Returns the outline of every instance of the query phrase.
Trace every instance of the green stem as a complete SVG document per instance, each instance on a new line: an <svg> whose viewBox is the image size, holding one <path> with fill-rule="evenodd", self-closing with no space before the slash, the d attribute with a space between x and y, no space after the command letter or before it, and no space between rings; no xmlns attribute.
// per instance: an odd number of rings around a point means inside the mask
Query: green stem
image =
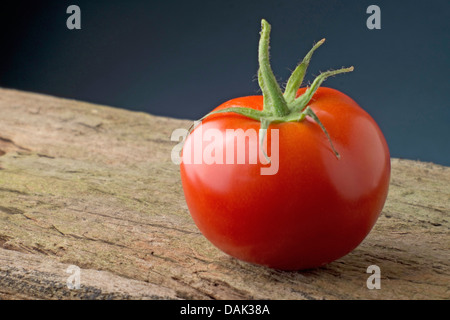
<svg viewBox="0 0 450 320"><path fill-rule="evenodd" d="M306 116L309 116L319 125L326 136L335 155L339 160L340 156L336 150L326 129L312 109L308 106L308 104L321 84L329 77L342 73L353 71L353 67L330 71L322 73L315 79L310 87L299 97L295 98L298 89L302 82L312 56L315 50L323 43L325 38L318 42L307 54L300 64L294 71L288 81L284 95L283 95L270 66L269 55L269 47L270 25L263 18L261 33L258 58L259 62L258 81L262 91L264 99L263 111L260 111L252 108L242 107L231 107L212 112L203 117L201 121L210 115L220 113L236 113L260 122L261 133L259 142L263 153L266 159L270 162L266 152L263 148L263 144L266 133L271 123L295 122L300 122L304 120Z"/></svg>
<svg viewBox="0 0 450 320"><path fill-rule="evenodd" d="M260 42L259 43L259 53L258 58L260 67L258 74L259 83L264 97L264 111L275 116L283 116L289 113L289 109L274 75L270 65L269 56L269 42L271 28L268 22L263 19L261 25L262 25Z"/></svg>
<svg viewBox="0 0 450 320"><path fill-rule="evenodd" d="M296 68L291 75L287 83L286 88L284 93L284 97L288 104L292 103L296 99L296 94L303 81L305 74L310 62L312 56L315 50L322 45L326 41L323 39L318 42L312 48L303 59L302 61Z"/></svg>

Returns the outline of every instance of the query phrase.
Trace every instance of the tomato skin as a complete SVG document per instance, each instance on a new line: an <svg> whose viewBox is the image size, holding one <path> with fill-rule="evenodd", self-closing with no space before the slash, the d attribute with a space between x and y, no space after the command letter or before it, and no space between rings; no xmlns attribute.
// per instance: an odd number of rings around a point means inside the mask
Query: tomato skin
<svg viewBox="0 0 450 320"><path fill-rule="evenodd" d="M213 114L207 117L187 138L184 146L180 168L182 184L187 204L192 217L201 232L217 247L226 253L241 260L282 270L298 270L318 267L338 259L356 248L372 229L384 205L387 196L390 176L390 155L384 136L374 120L348 96L334 89L322 87L317 90L309 104L327 130L334 145L340 156L339 160L334 154L324 133L316 123L308 117L303 121L271 124L269 129L279 129L279 171L274 175L260 175L261 164L187 164L185 160L194 137L203 129L215 128L223 132L227 129L259 130L260 122L232 113ZM250 96L229 100L214 110L230 107L245 107L263 110L263 96ZM300 88L297 95L303 94L306 88ZM224 154L228 142L224 140L223 147ZM270 130L267 137L270 142Z"/></svg>

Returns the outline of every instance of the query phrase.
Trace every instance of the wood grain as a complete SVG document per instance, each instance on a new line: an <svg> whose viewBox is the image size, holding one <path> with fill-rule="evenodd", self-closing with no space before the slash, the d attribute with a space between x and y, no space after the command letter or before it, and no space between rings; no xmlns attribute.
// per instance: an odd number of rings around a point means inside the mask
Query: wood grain
<svg viewBox="0 0 450 320"><path fill-rule="evenodd" d="M392 178L387 203L375 227L361 245L350 254L322 268L300 272L285 272L248 264L229 257L211 245L200 233L191 219L183 197L178 167L171 162L171 150L177 144L169 139L175 128L189 128L190 121L177 120L49 96L0 88L0 298L7 299L449 299L450 261L449 249L450 171L448 167L408 160L392 159ZM381 290L368 290L366 267L375 264L381 268ZM66 282L70 275L66 272L69 265L80 267L81 289L68 289Z"/></svg>

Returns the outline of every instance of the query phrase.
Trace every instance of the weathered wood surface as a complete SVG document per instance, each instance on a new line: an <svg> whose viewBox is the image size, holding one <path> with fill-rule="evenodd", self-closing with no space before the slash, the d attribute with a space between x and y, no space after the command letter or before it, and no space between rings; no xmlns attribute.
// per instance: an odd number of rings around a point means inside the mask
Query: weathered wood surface
<svg viewBox="0 0 450 320"><path fill-rule="evenodd" d="M183 197L178 167L171 162L170 153L175 143L170 141L171 132L176 128L188 128L191 122L165 118L86 103L0 88L0 298L9 299L245 299L449 299L450 261L449 251L450 171L448 167L413 161L392 159L392 179L388 201L374 229L359 247L348 255L324 267L304 272L283 272L240 262L220 252L202 236L191 219ZM381 290L370 290L366 287L367 267L374 264L381 268ZM69 290L66 285L68 265L81 267L81 288Z"/></svg>

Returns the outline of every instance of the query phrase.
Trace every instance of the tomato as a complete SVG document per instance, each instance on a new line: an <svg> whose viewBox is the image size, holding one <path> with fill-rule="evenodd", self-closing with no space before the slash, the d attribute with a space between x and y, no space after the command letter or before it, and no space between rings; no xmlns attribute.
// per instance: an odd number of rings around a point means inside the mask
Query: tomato
<svg viewBox="0 0 450 320"><path fill-rule="evenodd" d="M331 88L319 87L299 88L290 100L286 97L287 114L265 111L268 100L277 101L266 88L271 78L260 74L264 96L250 96L233 99L219 106L205 118L189 135L184 144L180 169L184 193L191 216L201 232L212 244L233 257L252 263L285 270L298 270L318 267L342 257L358 246L375 224L387 198L390 175L390 157L386 140L372 117L347 95ZM261 158L250 162L251 139L247 137L244 144L236 144L236 139L226 139L228 130L241 130L245 132L258 132L267 121L267 152L271 151L271 164ZM209 163L192 161L199 152L213 154L224 161ZM274 149L277 153L276 173L261 175L261 169L275 165ZM311 99L303 99L303 117L292 105L309 94ZM244 163L238 161L239 147L247 150ZM223 139L207 137L207 132L222 133ZM274 131L278 136L278 141L274 140ZM229 151L233 150L231 157L227 158ZM238 109L247 110L240 114ZM295 114L297 121L291 120ZM272 148L277 142L277 148Z"/></svg>

